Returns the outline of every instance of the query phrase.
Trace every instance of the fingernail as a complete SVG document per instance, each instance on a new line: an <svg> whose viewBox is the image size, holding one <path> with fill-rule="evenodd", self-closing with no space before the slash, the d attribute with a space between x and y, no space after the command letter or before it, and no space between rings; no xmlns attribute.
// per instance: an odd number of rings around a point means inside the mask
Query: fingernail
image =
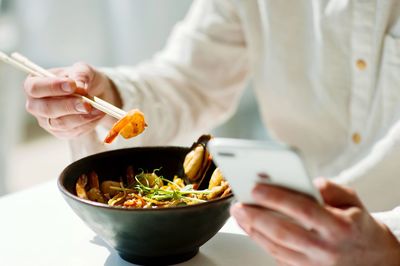
<svg viewBox="0 0 400 266"><path fill-rule="evenodd" d="M65 82L61 84L61 87L63 91L68 92L68 93L73 92L73 89L70 84L71 83Z"/></svg>
<svg viewBox="0 0 400 266"><path fill-rule="evenodd" d="M77 87L80 88L86 88L86 83L85 83L82 81L75 81Z"/></svg>
<svg viewBox="0 0 400 266"><path fill-rule="evenodd" d="M78 112L85 113L87 114L88 112L83 103L84 102L78 102L75 106L75 108Z"/></svg>

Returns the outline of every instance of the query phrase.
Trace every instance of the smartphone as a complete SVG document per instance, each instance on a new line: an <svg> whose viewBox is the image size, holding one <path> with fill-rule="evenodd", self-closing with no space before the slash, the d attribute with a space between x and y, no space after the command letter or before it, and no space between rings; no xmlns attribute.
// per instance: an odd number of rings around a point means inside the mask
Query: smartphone
<svg viewBox="0 0 400 266"><path fill-rule="evenodd" d="M214 162L231 186L233 193L238 201L248 204L255 204L251 194L252 190L257 183L274 185L290 189L308 195L316 200L317 202L322 203L322 199L320 193L313 185L312 180L308 174L301 158L300 154L290 147L276 143L265 141L258 141L237 139L221 138L214 138L209 141L207 145Z"/></svg>

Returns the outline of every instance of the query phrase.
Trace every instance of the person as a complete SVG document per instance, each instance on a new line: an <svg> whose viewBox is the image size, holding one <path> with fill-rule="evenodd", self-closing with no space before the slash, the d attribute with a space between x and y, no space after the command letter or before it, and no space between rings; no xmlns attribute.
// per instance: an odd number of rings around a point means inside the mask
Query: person
<svg viewBox="0 0 400 266"><path fill-rule="evenodd" d="M312 176L324 176L341 182L371 176L382 178L399 173L398 163L400 95L399 85L400 39L400 5L393 1L272 1L196 0L186 18L175 27L165 48L152 59L137 66L97 69L84 63L53 70L60 78L28 77L24 86L27 97L26 109L37 118L39 124L56 137L69 139L75 156L104 149L99 140L101 125L109 127L113 120L96 110L89 111L77 97L70 96L78 87L85 88L90 95L98 96L126 110L138 108L145 113L149 128L129 145L153 145L171 143L187 138L192 139L228 118L234 111L246 83L252 78L261 114L266 126L275 138L299 149ZM400 265L400 208L370 215L353 190L318 177L315 182L325 202L324 207L299 194L280 188L265 185L254 188L254 198L261 207L256 208L239 204L232 207L231 212L245 231L283 265ZM120 140L117 146L128 145Z"/></svg>

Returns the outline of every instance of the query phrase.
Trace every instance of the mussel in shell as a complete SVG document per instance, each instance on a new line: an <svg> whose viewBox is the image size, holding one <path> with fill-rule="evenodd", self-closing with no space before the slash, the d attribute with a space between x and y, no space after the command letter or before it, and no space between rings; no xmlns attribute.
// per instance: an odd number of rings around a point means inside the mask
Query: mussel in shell
<svg viewBox="0 0 400 266"><path fill-rule="evenodd" d="M212 160L211 156L207 149L207 142L213 137L210 135L203 135L191 146L190 150L186 156L183 165L184 173L188 183L195 185L196 187L200 187L206 176L211 164Z"/></svg>

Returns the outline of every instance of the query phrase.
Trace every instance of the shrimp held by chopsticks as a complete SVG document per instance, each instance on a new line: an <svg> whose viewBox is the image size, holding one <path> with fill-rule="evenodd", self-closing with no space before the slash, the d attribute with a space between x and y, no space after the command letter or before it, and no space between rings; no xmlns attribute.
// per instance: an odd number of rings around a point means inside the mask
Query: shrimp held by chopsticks
<svg viewBox="0 0 400 266"><path fill-rule="evenodd" d="M115 123L109 132L104 141L106 143L110 143L120 134L126 139L134 137L142 133L147 125L145 121L144 114L137 109L129 110L126 115Z"/></svg>

